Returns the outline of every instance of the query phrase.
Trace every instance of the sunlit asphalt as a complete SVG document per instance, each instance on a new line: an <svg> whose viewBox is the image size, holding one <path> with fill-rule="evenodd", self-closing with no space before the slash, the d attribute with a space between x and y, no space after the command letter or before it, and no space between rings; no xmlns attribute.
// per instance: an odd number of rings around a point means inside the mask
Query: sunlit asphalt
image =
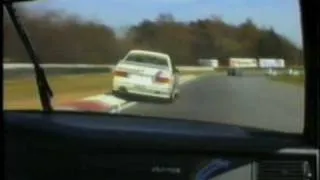
<svg viewBox="0 0 320 180"><path fill-rule="evenodd" d="M135 105L123 110L121 114L129 114L150 116L179 118L191 120L200 120L204 121L217 122L268 129L289 132L302 132L304 113L304 94L303 87L296 86L279 82L272 81L262 76L229 77L225 75L211 75L201 77L186 84L181 87L181 94L179 99L172 104L168 104L140 101Z"/></svg>

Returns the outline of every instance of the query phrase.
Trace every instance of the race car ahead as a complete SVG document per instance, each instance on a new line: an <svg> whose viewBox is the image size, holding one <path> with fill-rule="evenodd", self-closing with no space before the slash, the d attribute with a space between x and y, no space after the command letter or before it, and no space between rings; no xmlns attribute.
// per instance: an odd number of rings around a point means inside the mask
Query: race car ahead
<svg viewBox="0 0 320 180"><path fill-rule="evenodd" d="M123 59L118 62L114 69L113 74L113 85L112 89L113 93L122 94L131 94L140 95L159 98L166 100L169 102L173 102L176 98L180 92L179 87L179 72L173 63L169 55L167 54L157 52L142 50L130 50L127 54Z"/></svg>

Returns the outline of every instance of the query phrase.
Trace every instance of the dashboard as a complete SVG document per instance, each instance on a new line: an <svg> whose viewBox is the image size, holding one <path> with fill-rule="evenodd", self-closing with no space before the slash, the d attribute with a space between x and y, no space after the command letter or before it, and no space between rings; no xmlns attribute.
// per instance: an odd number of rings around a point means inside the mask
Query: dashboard
<svg viewBox="0 0 320 180"><path fill-rule="evenodd" d="M221 125L209 123L180 121L172 119L161 119L107 115L67 113L62 112L50 114L30 112L13 112L4 112L5 128L5 165L6 179L94 179L163 179L168 180L173 179L177 180L182 179L206 180L210 179L219 180L228 180L232 179L243 180L316 180L318 173L318 168L319 151L315 149L304 147L296 137L291 139L269 134L260 135L254 130L225 125ZM192 128L187 129L192 123Z"/></svg>
<svg viewBox="0 0 320 180"><path fill-rule="evenodd" d="M220 155L170 154L110 153L112 152L99 153L95 152L88 153L46 152L33 151L34 153L21 154L15 157L15 161L11 160L7 163L16 162L10 165L6 165L6 171L9 176L7 179L25 179L25 177L30 177L30 179L104 179L157 179L168 180L172 179L179 180L185 180L189 179L200 180L206 180L210 179L219 180L228 180L232 179L243 180L316 180L316 164L314 156L310 155L288 156L281 155L270 156L266 158L245 158L241 157Z"/></svg>

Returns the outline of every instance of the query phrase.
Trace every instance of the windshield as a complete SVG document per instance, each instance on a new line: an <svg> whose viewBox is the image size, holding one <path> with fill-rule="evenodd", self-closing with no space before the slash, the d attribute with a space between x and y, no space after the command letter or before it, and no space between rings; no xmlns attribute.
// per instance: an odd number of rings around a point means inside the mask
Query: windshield
<svg viewBox="0 0 320 180"><path fill-rule="evenodd" d="M21 21L42 64L53 92L52 106L56 109L63 109L82 112L89 111L125 114L140 116L174 118L186 120L194 120L257 128L263 130L272 130L285 133L302 133L304 123L304 65L300 21L299 2L294 0L224 1L151 1L147 0L127 1L109 0L111 1L83 0L72 1L50 0L20 3L16 8ZM6 11L4 11L4 108L8 110L19 109L35 109L42 110L35 81L33 68L26 52ZM127 54L133 50L144 51L150 54L159 52L169 55L169 59L147 54ZM155 66L143 66L142 63L170 66L172 73ZM119 61L125 57L124 63L119 70L114 71Z"/></svg>
<svg viewBox="0 0 320 180"><path fill-rule="evenodd" d="M168 62L167 58L163 57L161 57L154 55L150 55L135 53L130 53L124 60L124 62L131 62L153 65L164 66L168 66Z"/></svg>

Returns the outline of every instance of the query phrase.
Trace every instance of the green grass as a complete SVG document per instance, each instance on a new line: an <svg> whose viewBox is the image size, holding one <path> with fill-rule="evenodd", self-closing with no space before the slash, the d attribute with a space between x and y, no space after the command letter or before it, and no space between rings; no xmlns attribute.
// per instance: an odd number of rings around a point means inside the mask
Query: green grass
<svg viewBox="0 0 320 180"><path fill-rule="evenodd" d="M216 71L208 70L201 70L203 71L199 70L201 71L197 70L193 70L195 71L180 71L180 74L183 75L202 75L210 73L216 73Z"/></svg>
<svg viewBox="0 0 320 180"><path fill-rule="evenodd" d="M103 73L99 74L72 75L47 77L54 93L53 105L61 104L77 99L89 96L95 94L99 94L104 93L110 90L112 79L111 75L108 73ZM4 80L4 105L5 109L38 109L41 107L39 101L38 92L34 78L29 78L10 80Z"/></svg>
<svg viewBox="0 0 320 180"><path fill-rule="evenodd" d="M305 81L305 77L303 76L292 76L286 75L282 75L280 76L276 76L270 77L270 79L276 81L286 83L292 84L300 86L303 86Z"/></svg>

